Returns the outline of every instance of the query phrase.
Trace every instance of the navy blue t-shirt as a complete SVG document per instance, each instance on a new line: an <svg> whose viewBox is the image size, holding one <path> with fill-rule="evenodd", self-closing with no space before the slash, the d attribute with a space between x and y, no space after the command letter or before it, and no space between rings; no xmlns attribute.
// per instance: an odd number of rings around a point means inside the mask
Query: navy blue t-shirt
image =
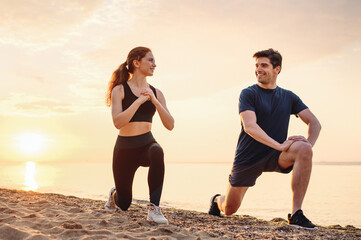
<svg viewBox="0 0 361 240"><path fill-rule="evenodd" d="M246 110L250 110L255 112L257 119L257 123L267 134L269 136L279 143L283 143L287 138L290 115L293 114L297 114L307 108L307 107L296 94L288 90L277 87L274 89L265 89L255 84L243 90L240 95L239 102L239 113ZM238 140L236 154L234 162L235 165L248 164L255 162L269 154L272 149L269 147L257 141L245 132L242 124L242 129Z"/></svg>

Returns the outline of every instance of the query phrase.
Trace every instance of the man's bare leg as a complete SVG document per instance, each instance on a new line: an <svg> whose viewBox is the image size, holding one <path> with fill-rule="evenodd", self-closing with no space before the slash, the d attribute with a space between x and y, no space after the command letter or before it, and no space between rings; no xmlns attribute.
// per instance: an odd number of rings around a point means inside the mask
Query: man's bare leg
<svg viewBox="0 0 361 240"><path fill-rule="evenodd" d="M293 171L291 183L292 193L293 191L292 214L294 214L298 210L302 208L302 204L306 193L310 178L312 167L312 148L311 144L301 141L293 143L287 152L282 152L279 158L278 162L280 167L284 169L289 167L293 165Z"/></svg>
<svg viewBox="0 0 361 240"><path fill-rule="evenodd" d="M249 187L232 187L229 182L228 184L227 191L225 197L224 195L217 197L217 201L218 207L226 216L231 215L237 211L240 206L244 196L248 188Z"/></svg>

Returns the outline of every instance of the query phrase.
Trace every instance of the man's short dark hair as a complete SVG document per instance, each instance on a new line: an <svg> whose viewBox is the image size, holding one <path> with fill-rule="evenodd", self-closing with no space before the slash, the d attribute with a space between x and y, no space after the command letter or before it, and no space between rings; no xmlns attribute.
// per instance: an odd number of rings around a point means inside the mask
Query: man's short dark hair
<svg viewBox="0 0 361 240"><path fill-rule="evenodd" d="M281 54L277 51L271 48L267 50L258 51L252 56L255 58L265 57L269 59L274 69L275 68L278 66L280 66L281 69L282 67L282 58Z"/></svg>

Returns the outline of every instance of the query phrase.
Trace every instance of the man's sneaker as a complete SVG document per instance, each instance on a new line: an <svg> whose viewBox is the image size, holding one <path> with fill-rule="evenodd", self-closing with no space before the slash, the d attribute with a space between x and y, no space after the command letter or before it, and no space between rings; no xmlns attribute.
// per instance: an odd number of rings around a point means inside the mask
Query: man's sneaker
<svg viewBox="0 0 361 240"><path fill-rule="evenodd" d="M219 210L217 202L214 201L216 197L220 196L220 194L218 194L214 195L211 199L210 204L210 208L208 212L208 214L220 217L220 210Z"/></svg>
<svg viewBox="0 0 361 240"><path fill-rule="evenodd" d="M153 204L154 203L149 203L148 206L148 212L147 221L152 221L161 224L168 224L168 220L164 217L159 207Z"/></svg>
<svg viewBox="0 0 361 240"><path fill-rule="evenodd" d="M318 229L318 227L313 224L310 220L305 217L302 210L297 210L291 217L291 214L288 214L288 224L295 227L301 227L309 229Z"/></svg>
<svg viewBox="0 0 361 240"><path fill-rule="evenodd" d="M110 190L108 200L105 205L105 209L111 211L115 212L117 209L117 207L115 203L113 195L116 190L115 186L114 188L113 186Z"/></svg>

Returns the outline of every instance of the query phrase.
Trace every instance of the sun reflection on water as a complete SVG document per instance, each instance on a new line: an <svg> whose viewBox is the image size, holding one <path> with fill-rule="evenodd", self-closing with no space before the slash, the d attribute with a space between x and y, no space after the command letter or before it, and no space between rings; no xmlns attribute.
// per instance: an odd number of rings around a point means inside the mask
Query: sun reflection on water
<svg viewBox="0 0 361 240"><path fill-rule="evenodd" d="M26 162L26 167L24 179L25 181L25 190L30 191L36 190L38 187L38 185L35 180L36 165L34 162L30 161L28 162Z"/></svg>

